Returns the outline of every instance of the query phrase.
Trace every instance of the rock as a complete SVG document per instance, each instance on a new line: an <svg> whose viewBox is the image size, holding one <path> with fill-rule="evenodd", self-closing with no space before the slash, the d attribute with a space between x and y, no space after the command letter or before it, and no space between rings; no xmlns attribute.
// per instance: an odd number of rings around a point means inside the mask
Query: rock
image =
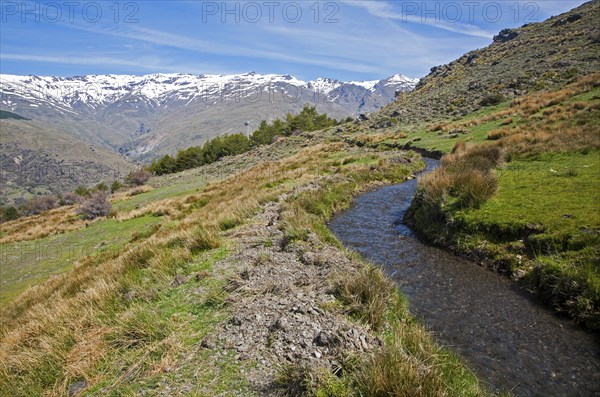
<svg viewBox="0 0 600 397"><path fill-rule="evenodd" d="M216 344L213 338L209 336L206 336L201 342L201 347L208 349L212 349L216 347Z"/></svg>
<svg viewBox="0 0 600 397"><path fill-rule="evenodd" d="M574 22L582 18L582 14L580 13L576 13L564 18L562 18L553 23L554 27L563 25Z"/></svg>
<svg viewBox="0 0 600 397"><path fill-rule="evenodd" d="M469 55L466 62L469 65L473 65L477 63L475 61L479 58L480 58L480 55L476 53Z"/></svg>
<svg viewBox="0 0 600 397"><path fill-rule="evenodd" d="M337 335L333 335L325 331L321 331L314 339L314 343L318 346L325 347L330 347L338 345L340 341Z"/></svg>
<svg viewBox="0 0 600 397"><path fill-rule="evenodd" d="M496 43L503 43L514 39L519 36L520 33L516 30L512 29L504 29L499 32L499 34L493 37L493 42Z"/></svg>
<svg viewBox="0 0 600 397"><path fill-rule="evenodd" d="M271 325L270 330L273 331L281 330L282 331L286 331L289 325L287 319L284 317L280 317L282 318L279 318Z"/></svg>
<svg viewBox="0 0 600 397"><path fill-rule="evenodd" d="M184 276L180 275L176 275L172 282L170 283L171 287L177 287L185 283L186 282L186 278Z"/></svg>
<svg viewBox="0 0 600 397"><path fill-rule="evenodd" d="M85 380L81 380L73 383L69 386L68 391L68 395L69 397L78 395L79 393L88 387L88 385L86 381Z"/></svg>
<svg viewBox="0 0 600 397"><path fill-rule="evenodd" d="M195 278L196 281L200 281L206 278L210 275L207 271L203 271L196 273Z"/></svg>

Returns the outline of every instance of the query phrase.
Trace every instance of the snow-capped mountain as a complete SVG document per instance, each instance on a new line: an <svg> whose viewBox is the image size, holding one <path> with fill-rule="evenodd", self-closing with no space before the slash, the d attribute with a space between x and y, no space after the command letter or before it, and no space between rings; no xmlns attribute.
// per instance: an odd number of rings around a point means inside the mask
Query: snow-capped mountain
<svg viewBox="0 0 600 397"><path fill-rule="evenodd" d="M70 77L26 76L0 74L1 104L16 111L17 102L13 102L15 97L33 102L44 102L61 110L68 111L75 107L84 105L95 107L114 103L135 95L159 106L171 100L192 101L197 98L214 97L231 97L256 95L257 89L266 90L283 85L289 85L323 94L327 94L338 88L356 86L374 93L379 85L396 91L407 91L412 89L418 81L399 74L381 81L354 81L346 83L334 79L322 78L307 82L298 79L290 75L260 74L252 72L246 74L232 75L153 74L140 76L130 75L94 75Z"/></svg>
<svg viewBox="0 0 600 397"><path fill-rule="evenodd" d="M245 131L244 123L254 128L263 119L271 119L300 109L307 103L314 105L321 111L338 118L375 111L392 101L396 92L412 90L418 81L398 74L385 80L347 83L332 79L322 78L306 82L289 75L251 73L227 75L158 74L138 76L132 75L95 75L68 77L0 75L0 107L34 120L50 122L53 126L89 143L103 145L135 157L152 157L195 144L220 133Z"/></svg>

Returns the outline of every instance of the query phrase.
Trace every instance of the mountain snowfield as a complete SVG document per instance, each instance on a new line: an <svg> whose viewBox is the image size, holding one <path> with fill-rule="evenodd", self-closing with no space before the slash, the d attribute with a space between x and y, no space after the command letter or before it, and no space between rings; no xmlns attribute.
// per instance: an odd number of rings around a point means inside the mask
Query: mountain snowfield
<svg viewBox="0 0 600 397"><path fill-rule="evenodd" d="M203 99L216 96L230 97L235 96L239 97L257 95L258 90L267 91L282 83L326 95L342 87L359 87L374 93L378 84L400 91L411 90L419 80L398 74L382 81L354 81L345 83L335 79L321 78L307 82L298 79L291 75L261 74L251 73L228 75L195 75L179 73L175 74L125 75L96 75L69 77L35 76L24 76L5 74L0 74L1 104L11 111L18 111L19 107L13 96L30 102L32 108L42 102L58 107L58 111L66 111L83 103L93 107L114 103L135 94L160 105L162 101L174 98L191 101L197 98Z"/></svg>
<svg viewBox="0 0 600 397"><path fill-rule="evenodd" d="M322 77L312 81L304 81L290 75L249 73L222 75L163 74L135 75L92 75L71 77L0 75L0 109L16 113L93 146L100 146L138 161L149 161L159 156L176 153L179 149L199 144L219 134L244 132L248 133L257 128L261 120L269 120L300 111L305 104L316 106L319 111L339 119L375 111L390 103L398 91L411 91L419 81L399 74L383 80L360 82L343 82Z"/></svg>

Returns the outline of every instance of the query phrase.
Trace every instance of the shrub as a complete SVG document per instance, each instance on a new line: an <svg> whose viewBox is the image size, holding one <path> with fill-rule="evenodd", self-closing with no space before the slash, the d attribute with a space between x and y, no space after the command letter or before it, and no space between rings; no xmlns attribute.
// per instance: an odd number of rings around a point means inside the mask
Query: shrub
<svg viewBox="0 0 600 397"><path fill-rule="evenodd" d="M57 201L56 197L51 195L33 198L26 203L25 207L28 214L38 214L45 211L55 208L57 205Z"/></svg>
<svg viewBox="0 0 600 397"><path fill-rule="evenodd" d="M88 188L87 188L83 186L78 186L73 192L82 197L88 197L90 193Z"/></svg>
<svg viewBox="0 0 600 397"><path fill-rule="evenodd" d="M110 188L111 193L114 193L123 187L123 185L120 181L116 180L115 180L111 183Z"/></svg>
<svg viewBox="0 0 600 397"><path fill-rule="evenodd" d="M19 213L17 209L13 206L0 206L0 222L5 222L17 219L19 217Z"/></svg>
<svg viewBox="0 0 600 397"><path fill-rule="evenodd" d="M131 172L126 178L127 181L130 185L135 186L140 186L144 184L148 181L151 176L150 172L147 168L143 167L139 169Z"/></svg>
<svg viewBox="0 0 600 397"><path fill-rule="evenodd" d="M107 191L95 191L81 204L77 211L77 213L85 219L93 219L104 216L108 216L110 212L112 207L109 201L108 202L109 194Z"/></svg>
<svg viewBox="0 0 600 397"><path fill-rule="evenodd" d="M81 196L77 194L74 192L68 192L63 195L61 201L63 205L72 205L77 204L81 202Z"/></svg>

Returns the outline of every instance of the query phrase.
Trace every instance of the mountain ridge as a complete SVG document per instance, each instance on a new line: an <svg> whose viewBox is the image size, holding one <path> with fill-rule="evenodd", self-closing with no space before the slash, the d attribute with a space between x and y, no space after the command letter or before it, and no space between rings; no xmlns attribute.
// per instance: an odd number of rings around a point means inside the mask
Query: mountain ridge
<svg viewBox="0 0 600 397"><path fill-rule="evenodd" d="M391 102L395 97L396 92L412 90L419 81L399 74L377 81L345 83L335 79L321 78L306 82L290 75L249 73L222 75L194 75L186 73L134 75L93 75L66 77L0 74L0 105L3 110L17 113L31 119L52 123L54 127L88 143L103 146L136 160L147 161L192 145L197 145L219 134L243 132L257 127L262 119L270 120L300 111L306 103L314 104L322 112L336 118L343 118L377 110Z"/></svg>

